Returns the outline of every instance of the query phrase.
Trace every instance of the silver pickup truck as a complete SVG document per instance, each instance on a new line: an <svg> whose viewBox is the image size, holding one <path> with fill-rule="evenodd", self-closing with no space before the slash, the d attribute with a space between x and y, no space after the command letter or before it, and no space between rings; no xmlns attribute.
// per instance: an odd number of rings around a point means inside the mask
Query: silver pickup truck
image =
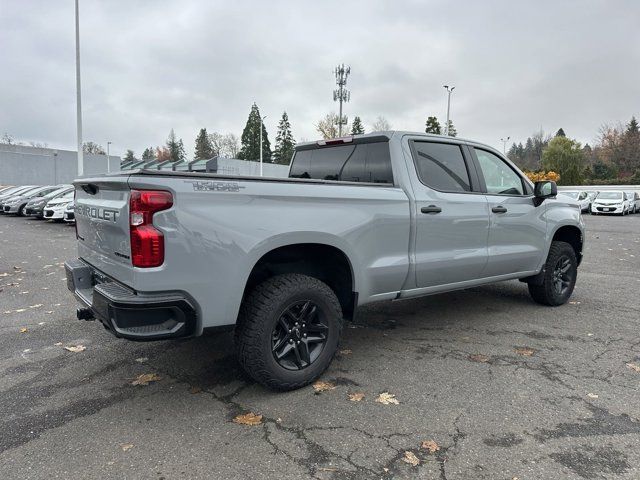
<svg viewBox="0 0 640 480"><path fill-rule="evenodd" d="M490 146L455 138L405 132L384 132L297 145L288 178L236 177L205 173L138 170L76 180L76 223L79 258L66 263L68 286L82 305L77 312L78 319L99 319L106 329L122 339L153 340L202 335L207 330L234 329L239 362L254 379L274 389L295 389L313 381L327 368L337 348L343 321L353 319L359 306L378 301L404 299L514 279L525 281L535 302L552 306L564 304L572 294L583 250L584 226L579 207L570 198L557 197L554 182L531 183L513 164Z"/></svg>

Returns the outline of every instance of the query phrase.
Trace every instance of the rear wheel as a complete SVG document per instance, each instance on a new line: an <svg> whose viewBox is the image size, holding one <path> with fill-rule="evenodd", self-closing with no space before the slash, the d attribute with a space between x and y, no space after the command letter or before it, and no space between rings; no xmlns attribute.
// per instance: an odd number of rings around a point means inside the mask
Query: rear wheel
<svg viewBox="0 0 640 480"><path fill-rule="evenodd" d="M528 288L531 296L538 303L551 306L557 306L566 303L570 297L573 291L577 277L577 260L575 252L572 246L566 242L554 241L552 243L544 269L544 274L542 283L538 285L529 282Z"/></svg>
<svg viewBox="0 0 640 480"><path fill-rule="evenodd" d="M342 327L342 310L335 293L326 284L315 278L299 274L285 274L270 278L249 293L242 304L235 335L237 356L246 373L257 381L268 387L279 390L291 390L307 385L319 377L329 365L336 351Z"/></svg>

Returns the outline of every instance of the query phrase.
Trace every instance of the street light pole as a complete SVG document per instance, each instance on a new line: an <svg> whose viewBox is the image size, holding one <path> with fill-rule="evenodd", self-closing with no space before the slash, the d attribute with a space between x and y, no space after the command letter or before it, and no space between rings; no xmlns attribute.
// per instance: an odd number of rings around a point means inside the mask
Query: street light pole
<svg viewBox="0 0 640 480"><path fill-rule="evenodd" d="M77 158L77 170L78 176L82 176L84 168L83 159L82 124L81 103L81 89L80 66L80 54L79 21L79 9L78 0L75 0L75 12L76 56L76 78L77 100L77 141L78 145Z"/></svg>
<svg viewBox="0 0 640 480"><path fill-rule="evenodd" d="M506 155L506 143L510 140L510 136L505 137L507 138L501 138L500 140L502 141L503 145L503 154Z"/></svg>
<svg viewBox="0 0 640 480"><path fill-rule="evenodd" d="M263 174L263 137L264 119L268 117L266 115L262 117L261 116L260 137L260 175L262 178Z"/></svg>
<svg viewBox="0 0 640 480"><path fill-rule="evenodd" d="M447 85L442 86L447 90L448 94L447 109L447 117L446 122L445 135L447 136L449 135L450 113L450 106L451 94L452 92L455 88L455 86L450 87Z"/></svg>
<svg viewBox="0 0 640 480"><path fill-rule="evenodd" d="M113 142L109 141L107 143L107 173L110 173L110 154L109 156L110 148L110 144Z"/></svg>

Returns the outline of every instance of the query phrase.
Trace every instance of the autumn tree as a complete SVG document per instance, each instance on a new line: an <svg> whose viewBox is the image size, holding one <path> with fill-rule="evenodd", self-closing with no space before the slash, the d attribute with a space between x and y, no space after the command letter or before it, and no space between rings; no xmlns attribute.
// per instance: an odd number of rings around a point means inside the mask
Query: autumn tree
<svg viewBox="0 0 640 480"><path fill-rule="evenodd" d="M441 126L436 116L429 116L426 121L426 125L425 131L426 133L435 134L441 134L442 132Z"/></svg>
<svg viewBox="0 0 640 480"><path fill-rule="evenodd" d="M171 153L168 147L164 146L158 146L155 150L155 156L157 161L160 162L164 162L170 160L170 161L174 161L171 155Z"/></svg>
<svg viewBox="0 0 640 480"><path fill-rule="evenodd" d="M250 113L241 137L241 148L237 155L238 158L248 160L259 161L260 157L260 133L262 130L262 154L264 162L271 163L271 147L266 129L263 123L258 106L254 103L251 108Z"/></svg>
<svg viewBox="0 0 640 480"><path fill-rule="evenodd" d="M274 152L274 163L285 165L289 164L294 153L295 141L291 131L291 126L286 112L284 111L278 126L278 130L276 136L276 140Z"/></svg>
<svg viewBox="0 0 640 480"><path fill-rule="evenodd" d="M206 128L201 128L196 138L195 143L195 159L209 159L215 156L214 150L209 136L208 136Z"/></svg>
<svg viewBox="0 0 640 480"><path fill-rule="evenodd" d="M574 140L561 136L556 136L549 142L548 146L544 149L542 157L542 164L544 169L556 172L560 175L560 182L564 185L580 185L582 182L582 176L584 167L583 160L583 151L580 143Z"/></svg>
<svg viewBox="0 0 640 480"><path fill-rule="evenodd" d="M365 134L365 130L360 117L359 116L355 116L353 120L351 131L351 135Z"/></svg>

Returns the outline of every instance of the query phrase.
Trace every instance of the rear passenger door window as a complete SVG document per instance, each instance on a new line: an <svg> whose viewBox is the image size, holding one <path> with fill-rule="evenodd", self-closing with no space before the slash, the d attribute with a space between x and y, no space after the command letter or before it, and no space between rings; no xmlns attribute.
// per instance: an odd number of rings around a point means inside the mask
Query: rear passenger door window
<svg viewBox="0 0 640 480"><path fill-rule="evenodd" d="M485 150L474 148L475 153L486 185L487 193L491 194L508 195L525 195L524 185L522 178L503 160L497 156Z"/></svg>
<svg viewBox="0 0 640 480"><path fill-rule="evenodd" d="M468 168L460 145L455 144L413 141L414 159L418 176L422 183L438 191L462 193L471 191L471 183Z"/></svg>

